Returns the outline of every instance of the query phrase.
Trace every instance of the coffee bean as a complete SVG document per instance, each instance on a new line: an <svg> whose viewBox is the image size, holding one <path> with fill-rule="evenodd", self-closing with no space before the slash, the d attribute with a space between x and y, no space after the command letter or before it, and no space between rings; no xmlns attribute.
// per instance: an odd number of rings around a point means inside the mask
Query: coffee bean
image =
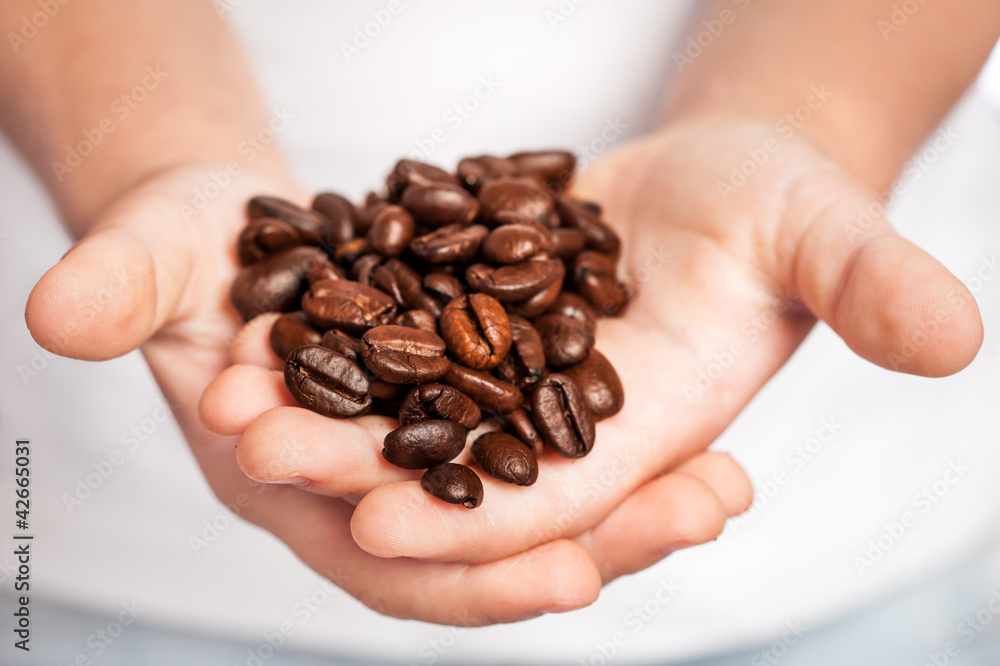
<svg viewBox="0 0 1000 666"><path fill-rule="evenodd" d="M594 330L581 323L562 314L547 314L539 317L535 320L534 324L541 338L545 359L548 365L556 367L562 367L577 364L585 360L593 347L595 340Z"/></svg>
<svg viewBox="0 0 1000 666"><path fill-rule="evenodd" d="M463 465L448 462L432 467L425 472L421 479L421 487L432 496L452 504L461 504L472 510L482 503L484 496L484 489L481 481L472 469Z"/></svg>
<svg viewBox="0 0 1000 666"><path fill-rule="evenodd" d="M445 343L437 334L418 329L394 325L384 325L370 329L361 338L361 355L366 365L379 379L399 384L417 384L429 382L439 379L449 370L450 362L444 357Z"/></svg>
<svg viewBox="0 0 1000 666"><path fill-rule="evenodd" d="M541 151L521 152L510 156L509 159L516 164L520 175L533 177L546 184L556 193L561 194L571 180L576 164L576 158L574 154L568 151L552 150Z"/></svg>
<svg viewBox="0 0 1000 666"><path fill-rule="evenodd" d="M497 368L497 373L504 379L522 388L537 382L541 379L545 369L546 358L543 350L542 339L538 332L532 324L524 318L511 314L509 318L512 337L512 344L510 350L504 360Z"/></svg>
<svg viewBox="0 0 1000 666"><path fill-rule="evenodd" d="M619 252L621 243L616 232L600 220L599 214L594 212L580 203L571 199L560 198L556 204L560 219L563 225L568 228L578 229L584 234L587 248L615 255Z"/></svg>
<svg viewBox="0 0 1000 666"><path fill-rule="evenodd" d="M534 296L526 300L517 303L509 304L506 306L510 314L515 314L527 318L533 318L545 312L556 300L561 292L563 284L563 278L565 270L560 263L559 268L559 277L543 290Z"/></svg>
<svg viewBox="0 0 1000 666"><path fill-rule="evenodd" d="M381 255L376 253L368 253L359 257L352 264L350 268L350 274L356 281L367 286L376 286L373 281L372 274L376 267L380 266L386 259ZM391 290L381 287L376 287L390 295L394 295Z"/></svg>
<svg viewBox="0 0 1000 666"><path fill-rule="evenodd" d="M405 469L423 469L452 460L462 452L466 444L467 432L465 428L454 421L437 419L418 422L403 426L387 434L384 440L383 457L392 464Z"/></svg>
<svg viewBox="0 0 1000 666"><path fill-rule="evenodd" d="M543 441L528 411L523 408L520 408L503 417L503 426L505 430L515 436L524 444L532 449L538 459L543 453Z"/></svg>
<svg viewBox="0 0 1000 666"><path fill-rule="evenodd" d="M463 186L473 193L477 193L486 181L501 177L518 175L517 166L512 160L488 155L462 159L458 164L456 169L458 178Z"/></svg>
<svg viewBox="0 0 1000 666"><path fill-rule="evenodd" d="M313 411L334 418L345 418L366 413L371 406L372 398L369 392L369 381L363 370L348 359L327 348L316 345L297 348L289 357L284 368L285 384L293 396L299 403Z"/></svg>
<svg viewBox="0 0 1000 666"><path fill-rule="evenodd" d="M269 342L272 349L278 357L284 360L296 349L303 346L320 344L323 335L310 324L304 312L297 311L281 315L272 325L269 335Z"/></svg>
<svg viewBox="0 0 1000 666"><path fill-rule="evenodd" d="M422 330L437 334L437 323L433 314L426 310L414 309L398 315L394 323L398 325Z"/></svg>
<svg viewBox="0 0 1000 666"><path fill-rule="evenodd" d="M375 251L384 256L391 257L397 256L403 252L413 238L415 226L413 216L400 206L388 206L380 211L376 216L367 234L368 245Z"/></svg>
<svg viewBox="0 0 1000 666"><path fill-rule="evenodd" d="M464 295L465 291L458 279L451 274L440 272L432 272L424 276L423 281L423 288L428 294L437 300L440 304L445 305L454 299Z"/></svg>
<svg viewBox="0 0 1000 666"><path fill-rule="evenodd" d="M322 280L341 280L346 279L345 274L328 260L324 260L309 271L307 277L309 285L311 285Z"/></svg>
<svg viewBox="0 0 1000 666"><path fill-rule="evenodd" d="M551 230L553 241L553 245L552 254L566 262L572 261L578 253L582 251L586 244L586 237L583 230L565 227L560 227Z"/></svg>
<svg viewBox="0 0 1000 666"><path fill-rule="evenodd" d="M432 228L453 225L465 225L475 219L479 212L479 202L467 191L458 185L438 184L412 185L402 194L401 203L416 219L421 225Z"/></svg>
<svg viewBox="0 0 1000 666"><path fill-rule="evenodd" d="M297 229L282 221L270 218L259 218L250 222L241 232L237 241L237 255L240 262L243 266L247 266L274 254L303 244L303 240Z"/></svg>
<svg viewBox="0 0 1000 666"><path fill-rule="evenodd" d="M321 345L334 351L355 363L361 364L360 344L359 340L337 329L331 329L322 334Z"/></svg>
<svg viewBox="0 0 1000 666"><path fill-rule="evenodd" d="M490 411L503 414L512 412L520 407L524 401L523 393L514 385L499 379L485 372L474 370L458 364L452 363L442 382L455 388L472 398L481 407Z"/></svg>
<svg viewBox="0 0 1000 666"><path fill-rule="evenodd" d="M230 291L232 304L246 322L264 312L286 312L296 308L308 283L306 279L309 271L324 260L326 256L321 250L310 247L298 247L270 256L247 267L237 274Z"/></svg>
<svg viewBox="0 0 1000 666"><path fill-rule="evenodd" d="M532 226L520 224L505 224L494 229L486 238L482 245L482 255L489 262L504 264L515 264L530 258L540 252L551 250L553 245L552 236L548 230L540 225Z"/></svg>
<svg viewBox="0 0 1000 666"><path fill-rule="evenodd" d="M387 402L400 403L408 392L409 386L377 379L371 382L370 391L373 398L383 403ZM399 411L399 405L397 404L384 412L385 416L395 417Z"/></svg>
<svg viewBox="0 0 1000 666"><path fill-rule="evenodd" d="M564 315L577 322L585 328L589 336L593 337L596 333L596 326L597 320L595 311L588 301L577 294L570 292L562 292L559 296L547 310L547 313Z"/></svg>
<svg viewBox="0 0 1000 666"><path fill-rule="evenodd" d="M364 237L370 229L375 217L385 208L391 205L388 201L381 199L374 193L370 192L366 198L364 205L356 209L354 219L354 234L355 238Z"/></svg>
<svg viewBox="0 0 1000 666"><path fill-rule="evenodd" d="M532 417L547 446L565 458L577 458L585 456L593 448L595 437L594 420L582 391L573 380L562 374L554 373L542 380L535 389L532 398Z"/></svg>
<svg viewBox="0 0 1000 666"><path fill-rule="evenodd" d="M334 248L352 239L355 234L357 212L355 206L346 198L338 194L330 192L326 192L317 195L313 200L311 208L331 221L331 232L330 240Z"/></svg>
<svg viewBox="0 0 1000 666"><path fill-rule="evenodd" d="M424 163L404 158L397 163L387 178L386 183L391 202L399 202L406 189L413 185L422 185L440 183L458 185L457 179L447 172L437 167Z"/></svg>
<svg viewBox="0 0 1000 666"><path fill-rule="evenodd" d="M472 399L453 387L437 383L432 383L415 387L406 394L399 411L399 420L404 425L432 419L444 419L457 422L467 429L472 430L480 424L481 410Z"/></svg>
<svg viewBox="0 0 1000 666"><path fill-rule="evenodd" d="M486 182L479 191L478 195L482 219L492 223L501 212L512 212L530 218L548 227L556 226L557 215L555 209L555 199L549 191L535 180L528 178L497 178Z"/></svg>
<svg viewBox="0 0 1000 666"><path fill-rule="evenodd" d="M315 282L302 299L302 307L313 324L323 330L337 328L351 334L360 334L369 329L389 321L395 316L396 303L390 296L372 287L349 281L328 281Z"/></svg>
<svg viewBox="0 0 1000 666"><path fill-rule="evenodd" d="M580 388L596 421L608 418L616 414L622 409L624 402L624 390L620 379L615 369L608 359L596 349L592 349L586 360L563 370L563 374L573 379Z"/></svg>
<svg viewBox="0 0 1000 666"><path fill-rule="evenodd" d="M574 262L573 281L578 292L590 302L599 316L610 316L618 313L628 301L628 295L624 286L614 278L614 259L608 255L588 250L578 254Z"/></svg>
<svg viewBox="0 0 1000 666"><path fill-rule="evenodd" d="M416 255L432 264L466 262L475 256L489 231L486 227L479 225L449 225L438 229L428 234L414 239L410 245L410 250Z"/></svg>
<svg viewBox="0 0 1000 666"><path fill-rule="evenodd" d="M359 238L355 238L345 243L336 249L333 254L333 258L337 265L347 268L352 266L360 257L370 252L367 240L364 236Z"/></svg>
<svg viewBox="0 0 1000 666"><path fill-rule="evenodd" d="M524 301L541 292L554 283L561 280L566 272L561 260L537 258L515 264L493 267L481 263L471 265L466 271L466 280L472 290L486 294L506 303Z"/></svg>
<svg viewBox="0 0 1000 666"><path fill-rule="evenodd" d="M408 265L396 259L389 259L373 271L372 279L375 286L392 295L401 306L412 309L421 309L429 311L436 317L442 313L442 307L438 301L424 291L420 275Z"/></svg>
<svg viewBox="0 0 1000 666"><path fill-rule="evenodd" d="M538 466L536 457L531 448L510 434L499 432L488 432L477 438L470 449L475 462L489 475L507 483L528 487L536 482L538 475Z"/></svg>
<svg viewBox="0 0 1000 666"><path fill-rule="evenodd" d="M442 336L447 344L448 348L462 364L477 370L486 370L497 366L507 354L511 344L511 334L508 316L499 302L495 299L484 294L471 294L453 300L445 307L439 323Z"/></svg>
<svg viewBox="0 0 1000 666"><path fill-rule="evenodd" d="M248 219L253 220L264 217L277 219L296 228L305 243L311 245L319 245L328 250L333 250L332 240L336 237L338 232L333 221L312 210L308 210L286 200L270 196L258 196L250 200L247 207Z"/></svg>

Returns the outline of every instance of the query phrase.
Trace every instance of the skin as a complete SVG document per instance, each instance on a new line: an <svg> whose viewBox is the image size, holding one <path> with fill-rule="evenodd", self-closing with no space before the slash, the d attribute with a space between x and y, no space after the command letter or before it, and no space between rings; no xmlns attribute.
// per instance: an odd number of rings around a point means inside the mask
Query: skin
<svg viewBox="0 0 1000 666"><path fill-rule="evenodd" d="M101 361L141 347L216 495L227 504L251 496L239 515L270 530L312 567L380 613L450 624L475 625L510 621L589 605L605 582L653 564L677 549L714 539L729 517L749 507L751 491L746 475L727 455L704 451L797 347L818 318L824 320L861 356L885 367L928 376L952 374L972 361L983 339L978 309L965 287L928 254L899 237L880 214L859 226L857 208L871 204L975 75L1000 31L1000 6L982 0L927 4L886 40L875 26L892 12L890 1L808 2L757 0L685 69L673 93L662 129L611 154L585 173L576 185L577 195L601 202L624 240L624 273L643 282L625 317L601 322L597 345L621 373L628 399L622 413L598 425L598 445L587 458L570 462L547 453L535 486L517 489L485 478L486 502L474 511L444 505L421 491L415 475L381 461L381 438L392 426L388 420L330 421L295 406L281 382L278 360L266 345L269 315L240 328L226 296L236 268L233 245L246 199L262 191L308 203L273 146L263 152L193 220L184 220L179 207L234 155L236 145L268 122L236 44L207 2L185 0L173 3L91 3L86 9L70 4L15 57L0 58L0 121L47 185L69 226L83 240L39 281L26 306L26 324L41 346L67 356ZM171 76L72 173L59 180L50 165L107 113L108 100L137 84L148 62L160 63ZM813 85L826 85L834 95L740 187L723 196L717 184L775 135L775 123L803 103ZM684 389L734 344L744 345L735 362L698 394ZM117 270L128 277L114 300L84 314L80 304L94 304ZM15 26L35 5L17 0L0 7L0 26ZM649 249L663 246L667 256L654 267ZM60 72L85 67L87 76L65 77ZM705 14L713 18L732 3L720 3Z"/></svg>

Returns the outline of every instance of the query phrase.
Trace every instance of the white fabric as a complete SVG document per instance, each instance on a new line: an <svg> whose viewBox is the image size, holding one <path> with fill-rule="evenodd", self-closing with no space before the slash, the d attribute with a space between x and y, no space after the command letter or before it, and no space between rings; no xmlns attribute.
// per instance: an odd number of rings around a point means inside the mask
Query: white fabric
<svg viewBox="0 0 1000 666"><path fill-rule="evenodd" d="M173 422L157 422L159 394L138 354L97 365L41 354L23 326L23 305L32 285L69 245L43 192L5 142L0 159L0 274L2 313L0 440L7 470L13 437L33 438L34 581L36 594L113 612L131 598L145 608L141 618L240 638L255 646L290 621L298 647L418 663L547 662L588 660L619 631L626 638L614 661L628 663L701 654L769 639L790 622L813 626L956 563L997 538L1000 486L993 480L1000 463L995 423L1000 365L1000 276L995 268L999 250L1000 117L974 92L943 125L959 137L910 181L891 213L902 233L926 247L973 287L986 323L987 340L977 361L959 376L934 381L892 374L858 359L823 326L717 443L746 466L761 493L780 471L788 480L746 520L731 523L723 537L607 587L594 607L514 625L464 631L379 617L338 590L332 593L281 544L261 530L234 521L211 495ZM312 189L331 188L359 198L400 155L411 152L439 126L447 132L429 160L447 167L463 154L547 146L585 146L610 124L628 124L619 141L651 127L663 87L675 70L669 56L691 6L682 2L527 2L482 3L402 0L400 13L349 63L340 49L386 2L327 3L297 0L278 4L243 2L226 15L245 41L269 104L295 116L280 138L298 175ZM861 576L854 560L907 510L917 518L879 562ZM124 451L124 462L71 514L60 500L116 450ZM913 496L945 477L952 463L971 468L924 514ZM825 419L841 426L814 458L799 468L786 456L820 432ZM458 127L447 111L492 77L497 86ZM188 539L205 531L205 521L226 526L209 548L195 555ZM576 5L575 12L553 27L545 11ZM680 588L664 605L655 596L670 581ZM9 473L2 475L0 497L11 497ZM148 438L128 450L135 426ZM312 594L317 606L308 612L299 600ZM5 596L11 592L9 577L0 571Z"/></svg>

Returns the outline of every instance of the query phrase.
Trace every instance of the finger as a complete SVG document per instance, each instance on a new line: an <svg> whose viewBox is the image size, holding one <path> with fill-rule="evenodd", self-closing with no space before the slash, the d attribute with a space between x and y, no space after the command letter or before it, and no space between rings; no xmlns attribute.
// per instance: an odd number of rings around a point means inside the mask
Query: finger
<svg viewBox="0 0 1000 666"><path fill-rule="evenodd" d="M277 356L271 347L269 339L270 331L273 324L281 315L277 313L267 313L255 317L243 326L231 343L231 352L234 363L243 364L252 364L276 370L284 368L284 361Z"/></svg>
<svg viewBox="0 0 1000 666"><path fill-rule="evenodd" d="M298 407L279 407L264 413L250 424L236 448L237 463L247 476L258 481L270 483L293 483L314 492L334 496L354 496L363 494L380 485L418 478L420 473L400 468L388 463L381 454L383 437L396 425L385 417L368 416L347 421L328 418Z"/></svg>
<svg viewBox="0 0 1000 666"><path fill-rule="evenodd" d="M754 495L752 483L743 468L728 454L709 450L692 458L671 471L686 474L701 480L717 495L725 510L727 517L734 517L741 514L750 508Z"/></svg>
<svg viewBox="0 0 1000 666"><path fill-rule="evenodd" d="M254 419L266 411L279 406L292 406L297 404L285 386L283 372L255 365L232 365L221 372L204 391L198 406L200 419L212 432L229 436L242 434Z"/></svg>
<svg viewBox="0 0 1000 666"><path fill-rule="evenodd" d="M784 255L788 281L812 311L831 326L857 354L885 368L928 376L941 376L954 373L968 365L976 355L984 335L978 307L968 289L937 260L895 232L884 216L884 207L869 193L833 171L816 174L790 190L786 223L795 250ZM816 196L825 190L834 196Z"/></svg>
<svg viewBox="0 0 1000 666"><path fill-rule="evenodd" d="M595 561L605 583L619 576L645 569L675 551L714 540L724 529L727 512L716 492L703 480L681 473L669 473L651 481L640 487L599 524L577 540Z"/></svg>

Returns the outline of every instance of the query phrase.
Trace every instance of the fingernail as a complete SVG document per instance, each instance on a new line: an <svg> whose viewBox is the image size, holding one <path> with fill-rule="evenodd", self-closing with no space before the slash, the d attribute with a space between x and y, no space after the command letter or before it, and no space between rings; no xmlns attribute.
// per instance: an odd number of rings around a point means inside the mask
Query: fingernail
<svg viewBox="0 0 1000 666"><path fill-rule="evenodd" d="M306 477L296 475L298 476L292 476L284 479L272 480L260 480L261 483L276 485L286 485L303 486L310 482Z"/></svg>

